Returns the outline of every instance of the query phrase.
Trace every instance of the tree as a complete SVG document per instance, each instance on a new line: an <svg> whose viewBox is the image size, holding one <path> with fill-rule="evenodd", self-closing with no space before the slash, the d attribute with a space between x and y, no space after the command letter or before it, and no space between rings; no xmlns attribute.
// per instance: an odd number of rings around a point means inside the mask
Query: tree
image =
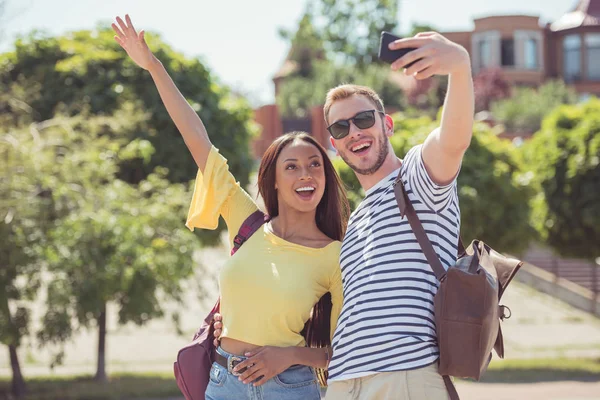
<svg viewBox="0 0 600 400"><path fill-rule="evenodd" d="M566 85L563 81L558 80L546 83L537 89L533 88L516 88L512 96L508 98L491 103L491 109L493 116L504 124L509 131L516 132L534 133L540 129L543 118L554 109L563 104L574 104L577 100L577 93L571 88Z"/></svg>
<svg viewBox="0 0 600 400"><path fill-rule="evenodd" d="M523 149L527 166L539 191L533 201L532 223L540 234L542 239L561 256L583 259L592 261L600 256L600 173L600 100L594 98L583 104L561 106L547 116L542 123L542 128Z"/></svg>
<svg viewBox="0 0 600 400"><path fill-rule="evenodd" d="M112 115L126 103L134 102L149 115L148 131L128 132L129 136L115 132L115 134L126 142L139 138L149 141L156 151L150 162L130 164L120 172L120 177L135 184L152 172L156 166L163 166L169 169L169 179L174 182L188 181L195 176L196 166L181 137L161 101L150 75L135 65L113 39L114 34L110 28L99 27L95 30L73 32L56 38L36 32L16 41L14 51L0 55L0 126L22 126L31 122L40 122L53 118L58 111L71 116L84 112L94 115ZM162 62L189 101L202 118L209 132L213 132L214 143L228 159L231 170L242 185L247 185L253 161L249 149L249 141L258 128L251 122L252 110L244 100L231 94L229 90L217 81L199 60L186 58L173 50L154 35L147 35L150 47Z"/></svg>
<svg viewBox="0 0 600 400"><path fill-rule="evenodd" d="M43 255L46 268L52 278L47 285L47 311L42 320L43 329L37 334L42 343L65 343L76 329L71 321L76 320L80 327L96 327L98 331L98 362L96 380L105 381L106 315L106 304L113 301L119 309L119 324L133 322L140 325L164 313L160 302L165 299L180 300L181 281L192 274L194 264L192 254L198 247L198 242L193 234L183 227L183 218L191 194L187 185L171 183L166 179L168 172L165 168L159 167L137 184L133 185L116 178L120 161L135 159L150 160L154 150L149 142L137 139L122 148L107 135L94 137L88 133L97 131L97 126L107 122L98 118L67 117L60 120L43 131L53 161L46 166L44 184L49 190L56 217L48 231Z"/></svg>
<svg viewBox="0 0 600 400"><path fill-rule="evenodd" d="M528 202L532 195L528 182L523 176L519 157L511 143L497 138L489 128L482 124L476 124L471 145L465 155L458 181L459 198L462 212L461 220L461 237L467 242L475 238L481 239L499 251L518 253L526 248L533 235L529 223L529 211ZM395 153L402 158L413 146L423 142L428 134L439 124L428 117L409 118L400 113L394 115L395 133L391 140ZM363 198L364 194L354 174L347 165L340 160L336 160L335 165L348 188L349 198L353 207Z"/></svg>
<svg viewBox="0 0 600 400"><path fill-rule="evenodd" d="M299 23L298 28L295 32L282 29L279 32L281 38L290 42L290 49L286 61L295 63L295 69L287 76L294 77L292 76L310 77L314 75L313 65L315 61L326 59L323 40L316 28L313 21L314 17L312 10L311 5L309 4Z"/></svg>
<svg viewBox="0 0 600 400"><path fill-rule="evenodd" d="M0 293L0 343L5 344L8 348L12 374L11 392L17 398L24 396L26 388L17 351L23 339L29 332L30 312L26 302L35 298L40 282L38 255L42 247L48 216L46 211L49 201L46 191L41 188L42 163L43 155L37 153L34 138L25 136L18 137L7 133L0 138L0 285L3 289Z"/></svg>
<svg viewBox="0 0 600 400"><path fill-rule="evenodd" d="M499 68L490 68L482 71L477 74L474 79L475 107L476 111L489 110L492 102L509 97L511 92L511 86L504 76L502 70Z"/></svg>
<svg viewBox="0 0 600 400"><path fill-rule="evenodd" d="M397 25L398 17L398 0L319 0L317 5L316 20L323 22L318 27L330 59L345 65L350 65L360 69L370 66L377 58L381 31L394 31Z"/></svg>

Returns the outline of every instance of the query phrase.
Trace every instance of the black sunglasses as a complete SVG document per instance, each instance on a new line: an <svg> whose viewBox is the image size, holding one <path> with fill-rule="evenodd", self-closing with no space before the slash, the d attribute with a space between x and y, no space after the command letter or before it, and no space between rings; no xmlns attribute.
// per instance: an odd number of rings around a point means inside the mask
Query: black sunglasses
<svg viewBox="0 0 600 400"><path fill-rule="evenodd" d="M375 112L385 115L385 113L381 111L377 110L368 110L357 113L354 117L344 120L340 120L330 125L327 129L331 135L335 139L341 139L345 137L349 134L350 128L350 122L352 122L357 128L362 129L367 129L372 127L375 123Z"/></svg>

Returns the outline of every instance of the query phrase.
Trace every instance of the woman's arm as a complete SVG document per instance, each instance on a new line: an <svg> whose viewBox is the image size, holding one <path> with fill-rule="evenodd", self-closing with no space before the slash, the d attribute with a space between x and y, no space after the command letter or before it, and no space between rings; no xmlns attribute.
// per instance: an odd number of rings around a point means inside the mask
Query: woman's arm
<svg viewBox="0 0 600 400"><path fill-rule="evenodd" d="M199 169L203 172L212 145L202 121L197 114L191 107L180 92L162 64L149 49L144 38L144 30L137 33L128 15L125 16L126 22L117 16L118 26L113 23L112 27L116 34L115 39L138 66L150 72L163 102L170 116L181 134Z"/></svg>
<svg viewBox="0 0 600 400"><path fill-rule="evenodd" d="M246 384L255 381L254 386L260 386L275 376L281 373L293 365L304 365L316 368L327 368L331 353L331 348L313 348L293 346L289 347L264 346L253 351L245 354L248 359L238 364L233 371L244 371L239 378Z"/></svg>

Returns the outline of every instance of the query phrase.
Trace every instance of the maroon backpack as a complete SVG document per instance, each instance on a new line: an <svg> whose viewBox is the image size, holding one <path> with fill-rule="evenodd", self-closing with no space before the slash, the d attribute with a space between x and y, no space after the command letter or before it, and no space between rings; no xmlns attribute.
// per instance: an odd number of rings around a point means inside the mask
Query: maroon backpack
<svg viewBox="0 0 600 400"><path fill-rule="evenodd" d="M220 309L220 297L209 314L205 317L203 322L197 333L195 334L192 342L178 351L177 360L174 364L174 372L178 387L187 400L205 400L205 393L209 380L209 376L212 365L215 359L214 333L213 322L215 313L219 313ZM234 245L231 252L231 256L239 249L244 242L266 222L269 220L269 217L260 211L256 211L245 220L234 240Z"/></svg>

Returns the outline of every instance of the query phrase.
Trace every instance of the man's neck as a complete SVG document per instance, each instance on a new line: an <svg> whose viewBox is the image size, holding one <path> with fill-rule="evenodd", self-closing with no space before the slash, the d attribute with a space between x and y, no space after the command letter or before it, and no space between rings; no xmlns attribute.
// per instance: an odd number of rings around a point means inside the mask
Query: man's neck
<svg viewBox="0 0 600 400"><path fill-rule="evenodd" d="M364 191L367 191L379 183L383 179L400 167L402 162L397 158L393 150L390 145L390 150L386 158L383 163L377 171L370 175L363 175L356 173L356 175Z"/></svg>

